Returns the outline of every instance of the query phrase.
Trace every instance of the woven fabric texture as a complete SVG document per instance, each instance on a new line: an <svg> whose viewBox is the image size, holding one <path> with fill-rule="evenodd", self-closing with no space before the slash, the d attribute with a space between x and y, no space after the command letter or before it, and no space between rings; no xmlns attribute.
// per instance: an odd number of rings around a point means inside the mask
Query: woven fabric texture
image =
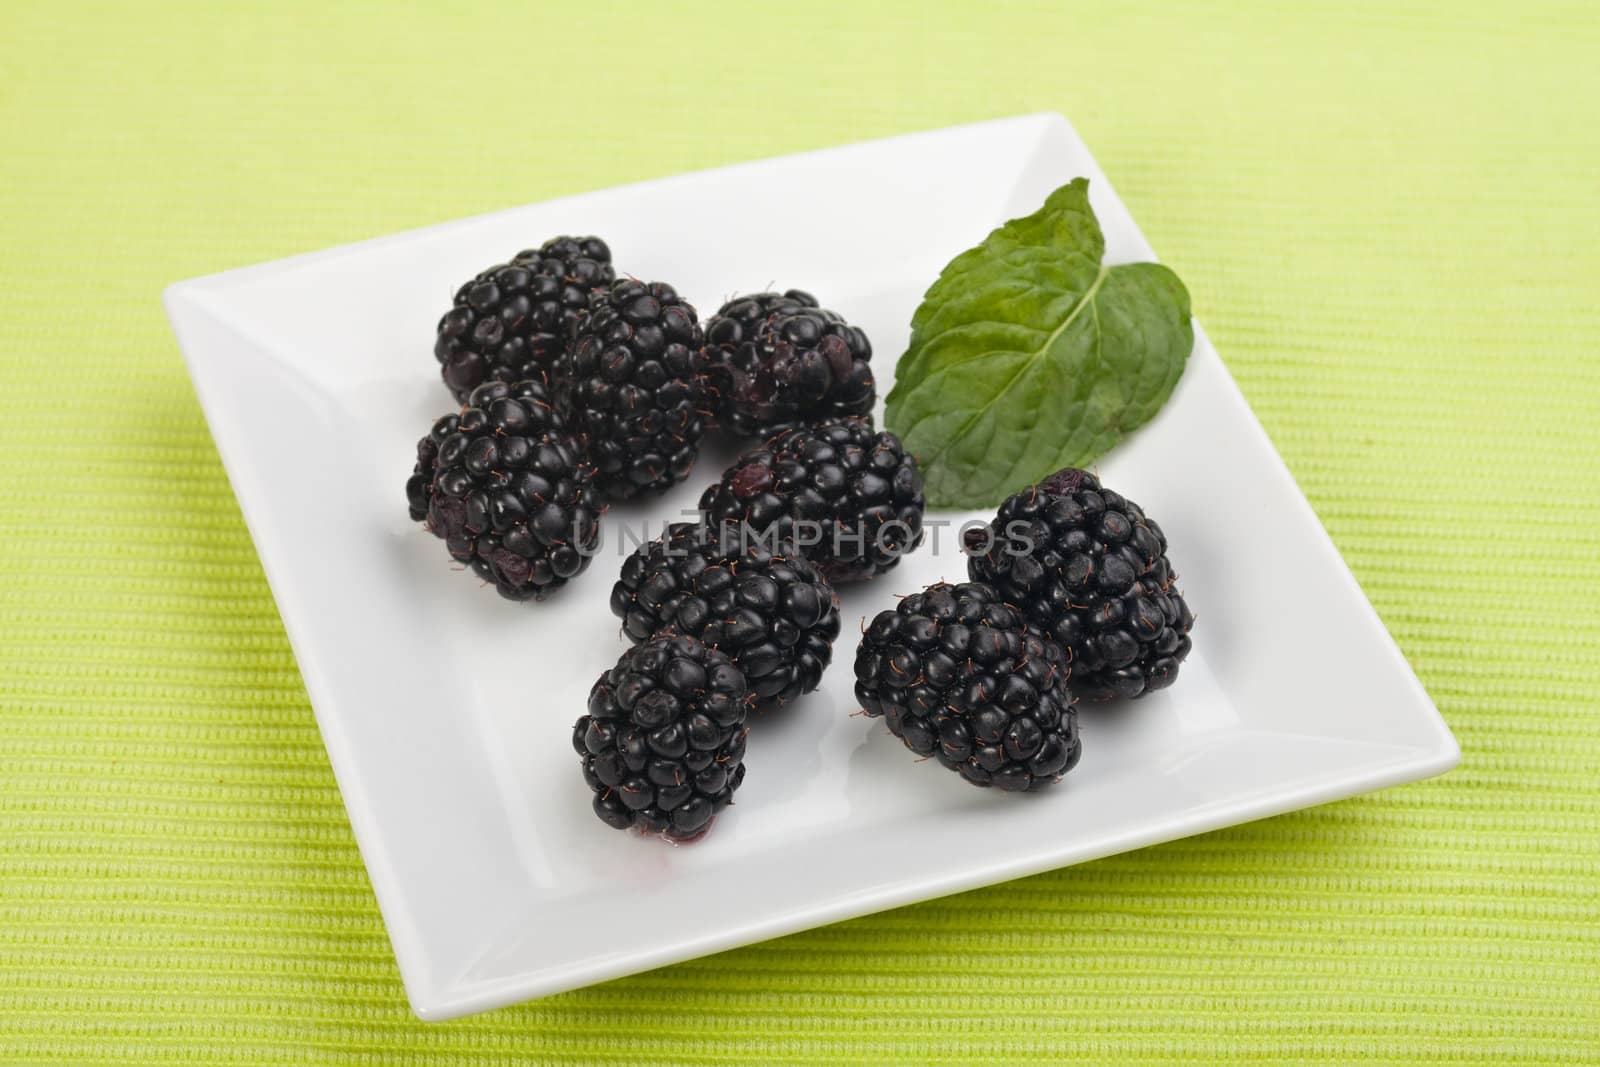
<svg viewBox="0 0 1600 1067"><path fill-rule="evenodd" d="M1600 12L1590 3L884 4L50 4L7 0L0 12L0 885L0 1063L636 1064L1381 1062L1471 1064L1600 1063L1600 336ZM166 282L432 222L641 178L1038 109L1070 116L1159 252L1187 280L1199 316L1356 575L1461 741L1463 764L1444 778L880 915L455 1023L423 1025L410 1012L284 631L157 300Z"/></svg>

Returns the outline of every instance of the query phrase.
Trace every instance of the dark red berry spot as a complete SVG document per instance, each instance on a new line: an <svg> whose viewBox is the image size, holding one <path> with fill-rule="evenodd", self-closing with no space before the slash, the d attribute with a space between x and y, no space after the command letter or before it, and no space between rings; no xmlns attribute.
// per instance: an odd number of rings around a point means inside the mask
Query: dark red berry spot
<svg viewBox="0 0 1600 1067"><path fill-rule="evenodd" d="M769 489L773 483L773 473L770 467L759 464L750 464L735 471L730 480L730 488L735 497L741 499L748 499Z"/></svg>
<svg viewBox="0 0 1600 1067"><path fill-rule="evenodd" d="M1087 476L1087 472L1076 468L1066 468L1053 474L1040 483L1037 488L1050 495L1071 495L1082 485Z"/></svg>

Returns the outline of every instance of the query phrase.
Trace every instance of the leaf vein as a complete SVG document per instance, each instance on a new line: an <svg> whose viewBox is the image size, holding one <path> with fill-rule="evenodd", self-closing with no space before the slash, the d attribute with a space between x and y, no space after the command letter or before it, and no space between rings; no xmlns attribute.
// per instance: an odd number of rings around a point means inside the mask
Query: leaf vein
<svg viewBox="0 0 1600 1067"><path fill-rule="evenodd" d="M1000 402L1015 384L1038 363L1081 312L1085 304L1092 305L1109 269L1102 264L1094 281L1060 324L1052 331L1039 348L1030 353L991 400L977 407L956 432L952 434L928 462L935 463L945 455L956 441L964 437L983 414Z"/></svg>

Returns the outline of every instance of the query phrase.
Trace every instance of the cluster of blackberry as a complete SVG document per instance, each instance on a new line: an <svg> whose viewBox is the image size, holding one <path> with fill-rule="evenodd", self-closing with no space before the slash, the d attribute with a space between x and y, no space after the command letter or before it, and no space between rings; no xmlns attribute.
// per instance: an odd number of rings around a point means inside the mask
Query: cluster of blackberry
<svg viewBox="0 0 1600 1067"><path fill-rule="evenodd" d="M1072 688L1082 699L1098 701L1136 697L1171 685L1191 647L1192 614L1174 584L1177 576L1166 556L1167 540L1162 530L1138 505L1105 487L1090 472L1069 468L1004 501L989 529L969 532L968 570L973 580L991 583L1005 598L1023 608L1030 620L1069 651L1073 666Z"/></svg>
<svg viewBox="0 0 1600 1067"><path fill-rule="evenodd" d="M588 715L579 720L574 737L600 817L614 827L631 827L679 840L700 835L741 782L745 720L748 712L785 704L816 688L832 657L832 646L841 629L838 602L832 587L790 541L771 546L744 542L735 532L692 522L670 525L660 538L641 546L625 561L609 602L634 647L594 686ZM607 755L618 743L594 726L608 716L620 719L623 742L634 732L680 728L686 738L706 737L706 747L691 748L684 760L715 748L724 754L722 771L692 768L696 777L666 780L667 761L679 756L652 743L656 732L643 733L644 746L627 766L635 775L620 787L608 769L630 752L624 743L619 757ZM657 703L634 696L642 690L627 680L642 656L654 657L667 645L679 660L699 662L708 676L724 684L680 688L665 727L658 723ZM737 691L739 707L726 713L736 738L695 729L704 717L723 723L705 704ZM702 776L716 787L706 808ZM653 793L639 783L640 759ZM694 791L677 788L692 779Z"/></svg>
<svg viewBox="0 0 1600 1067"><path fill-rule="evenodd" d="M526 379L513 384L492 380L473 389L460 412L442 417L418 444L416 465L406 487L410 516L444 541L452 558L465 564L509 599L539 598L585 570L598 543L600 508L590 473L543 384Z"/></svg>
<svg viewBox="0 0 1600 1067"><path fill-rule="evenodd" d="M759 293L730 299L705 325L670 285L616 276L609 247L597 237L558 237L481 272L460 288L438 326L434 346L444 382L461 405L421 438L406 493L411 517L445 542L448 553L510 599L539 599L581 574L595 554L604 503L659 493L687 478L710 429L758 439L699 497L699 522L675 524L626 559L609 601L631 646L595 683L572 735L597 816L608 824L686 841L705 833L743 781L747 720L754 710L790 704L818 687L842 626L835 584L879 577L922 542L925 501L919 465L895 435L873 427L875 389L866 334L801 290ZM1190 646L1191 613L1176 589L1162 531L1138 506L1071 468L1003 502L991 524L968 532L968 583L935 583L867 624L855 658L856 698L915 753L936 759L975 785L1035 791L1058 780L1082 754L1074 701L1137 697L1171 684Z"/></svg>
<svg viewBox="0 0 1600 1067"><path fill-rule="evenodd" d="M728 805L745 775L743 761L749 696L745 678L727 655L688 635L660 635L628 650L592 687L586 713L573 725L573 746L582 759L582 775L594 793L593 808L598 817L612 827L660 833L673 840L690 840L706 832L714 815Z"/></svg>
<svg viewBox="0 0 1600 1067"><path fill-rule="evenodd" d="M864 634L855 662L857 698L868 715L885 717L889 729L919 756L932 756L973 784L1021 792L1051 784L1076 763L1081 752L1072 698L1068 690L1069 664L1065 652L987 585L938 583L877 615Z"/></svg>
<svg viewBox="0 0 1600 1067"><path fill-rule="evenodd" d="M615 278L609 247L597 237L557 237L537 249L520 252L508 262L485 269L458 289L453 305L438 322L435 350L444 382L459 402L465 403L473 389L487 381L514 382L533 379L553 388L558 382L558 365L574 328L594 290L610 285Z"/></svg>
<svg viewBox="0 0 1600 1067"><path fill-rule="evenodd" d="M877 432L863 416L791 424L735 461L700 498L700 522L675 524L626 559L610 601L627 637L643 648L668 638L696 640L707 650L727 657L746 683L746 703L752 708L785 705L818 687L840 629L838 600L831 583L869 578L885 571L921 541L924 504L919 469L892 434ZM610 823L655 830L658 820L625 821L609 799L611 785L597 777L597 811ZM600 755L585 734L584 759ZM665 835L679 836L676 822Z"/></svg>
<svg viewBox="0 0 1600 1067"><path fill-rule="evenodd" d="M617 279L608 244L596 237L562 236L483 271L461 287L437 327L435 351L445 384L463 405L470 403L473 391L487 382L538 383L564 420L564 432L589 471L589 483L602 500L616 500L665 489L688 476L711 412L711 395L704 372L704 335L694 308L666 284Z"/></svg>
<svg viewBox="0 0 1600 1067"><path fill-rule="evenodd" d="M804 292L758 293L729 300L702 329L695 309L669 285L617 276L608 245L598 238L563 236L478 273L460 289L438 325L434 348L444 382L461 405L420 440L407 496L411 517L445 542L449 553L510 599L539 599L583 572L594 555L604 503L658 493L687 478L709 429L763 439L702 494L700 522L675 525L627 559L610 601L634 647L598 681L573 736L602 820L682 839L702 833L742 780L745 719L750 708L787 704L818 687L841 627L833 583L875 577L920 543L924 505L919 469L894 436L872 428L871 346L863 332Z"/></svg>
<svg viewBox="0 0 1600 1067"><path fill-rule="evenodd" d="M865 631L855 662L857 699L868 715L884 717L891 732L916 754L933 757L975 784L1022 792L1051 784L1076 764L1081 751L1073 701L1138 697L1171 684L1191 646L1192 614L1178 591L1163 532L1137 505L1105 487L1089 472L1068 468L1003 502L991 524L967 530L969 583L935 585L877 616Z"/></svg>
<svg viewBox="0 0 1600 1067"><path fill-rule="evenodd" d="M786 705L818 687L841 627L833 583L876 577L921 543L924 503L920 469L893 434L875 430L869 418L875 395L866 336L804 292L758 294L729 301L708 323L699 368L714 425L736 434L764 436L765 441L741 455L700 498L700 522L673 524L655 541L640 547L624 564L610 602L636 652L665 640L695 641L710 654L725 656L745 682L745 702L750 708ZM598 814L612 825L655 830L663 825L640 790L621 791L599 772L589 775ZM579 750L588 765L605 755L604 741L585 727ZM670 790L664 803L697 804L696 796ZM675 812L667 811L666 837L682 838ZM696 810L693 834L704 832ZM625 819L622 808L644 814Z"/></svg>
<svg viewBox="0 0 1600 1067"><path fill-rule="evenodd" d="M874 378L870 367L871 347L866 335L834 312L820 307L815 297L799 290L741 296L727 302L707 324L707 376L712 385L719 421L742 436L766 437L791 426L849 416L869 417L876 397Z"/></svg>
<svg viewBox="0 0 1600 1067"><path fill-rule="evenodd" d="M545 511L564 507L568 526L592 527L594 504L659 493L688 477L708 428L767 439L783 433L782 446L762 447L737 463L738 480L705 496L707 519L777 527L835 581L876 575L921 539L921 477L892 434L874 434L869 417L876 395L867 336L805 292L759 293L729 300L702 330L696 310L669 285L617 277L609 246L598 237L560 236L480 272L458 289L451 307L438 322L434 348L444 382L466 414L479 388L494 383L523 393L536 384L553 415L544 430L575 464L570 477L583 491L522 502ZM491 530L455 513L428 457L426 437L408 493L414 516L448 543L456 560L473 562L463 551L470 536L474 553ZM489 563L472 566L505 592L510 585L538 597L576 573L565 558L559 573L510 582ZM754 467L773 467L756 493Z"/></svg>

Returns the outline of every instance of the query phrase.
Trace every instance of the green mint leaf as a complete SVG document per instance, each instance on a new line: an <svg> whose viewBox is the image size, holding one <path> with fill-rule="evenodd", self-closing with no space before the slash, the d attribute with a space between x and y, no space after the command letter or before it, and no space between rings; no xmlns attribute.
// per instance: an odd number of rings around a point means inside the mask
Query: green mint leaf
<svg viewBox="0 0 1600 1067"><path fill-rule="evenodd" d="M978 246L956 257L927 292L913 319L910 345L896 367L896 382L887 399L887 425L921 461L929 504L946 507L985 507L1061 468L1088 465L1123 436L1152 418L1171 394L1194 344L1188 292L1172 270L1155 263L1104 266L1104 236L1088 203L1088 180L1080 178L1052 193L1038 213L1005 223Z"/></svg>

